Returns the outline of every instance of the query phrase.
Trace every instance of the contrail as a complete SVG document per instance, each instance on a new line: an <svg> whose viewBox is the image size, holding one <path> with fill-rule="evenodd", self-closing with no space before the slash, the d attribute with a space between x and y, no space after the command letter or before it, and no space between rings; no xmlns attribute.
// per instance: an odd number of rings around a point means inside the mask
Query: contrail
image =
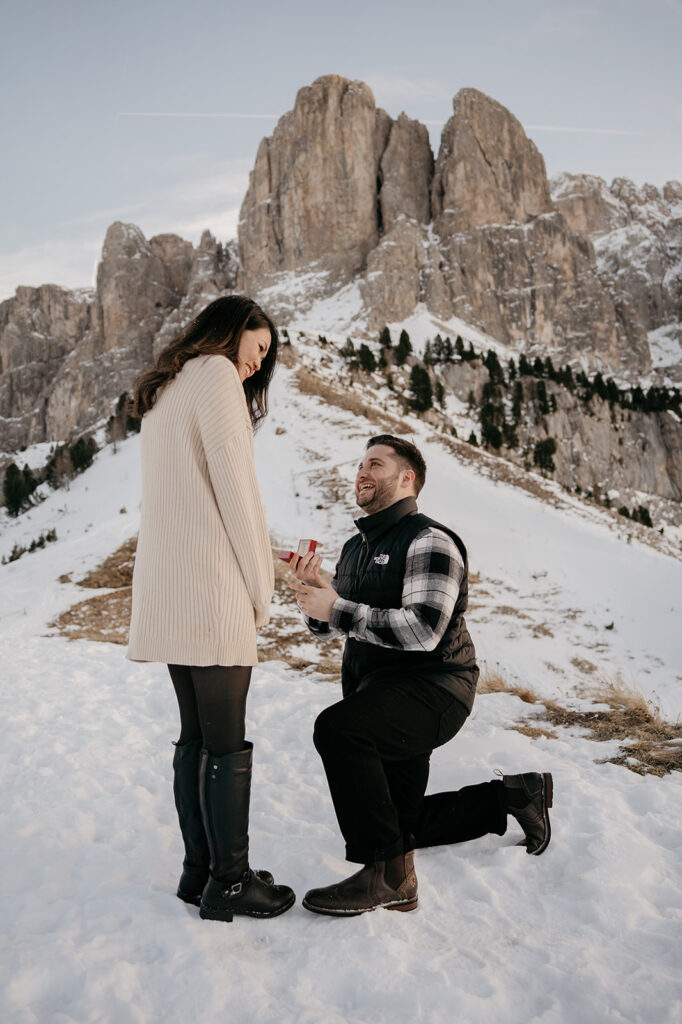
<svg viewBox="0 0 682 1024"><path fill-rule="evenodd" d="M191 118L226 118L249 119L276 119L281 115L271 114L224 113L192 112L118 112L117 117L146 117Z"/></svg>
<svg viewBox="0 0 682 1024"><path fill-rule="evenodd" d="M523 125L524 130L529 131L543 131L573 133L587 133L605 135L617 135L639 137L643 137L642 133L625 130L581 128L554 126L530 125ZM443 125L447 122L440 120L428 120L421 123L428 125Z"/></svg>
<svg viewBox="0 0 682 1024"><path fill-rule="evenodd" d="M528 131L546 131L557 132L580 133L586 133L608 135L617 135L641 137L642 133L625 130L602 129L584 128L578 128L555 126L531 125L523 125L524 129Z"/></svg>
<svg viewBox="0 0 682 1024"><path fill-rule="evenodd" d="M190 112L118 112L117 117L172 118L204 118L227 119L278 119L281 115L275 114ZM624 130L584 128L538 125L523 125L525 131L541 131L571 133L584 133L604 135L615 135L637 137L642 137L642 133ZM447 122L440 120L427 120L422 123L427 125L442 126Z"/></svg>

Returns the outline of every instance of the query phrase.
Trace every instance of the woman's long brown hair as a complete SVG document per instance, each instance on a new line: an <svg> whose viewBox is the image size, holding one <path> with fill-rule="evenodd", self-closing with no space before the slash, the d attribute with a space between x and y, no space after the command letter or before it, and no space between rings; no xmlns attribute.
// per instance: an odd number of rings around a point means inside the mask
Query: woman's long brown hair
<svg viewBox="0 0 682 1024"><path fill-rule="evenodd" d="M158 392L178 374L186 362L201 355L218 354L228 358L236 365L240 341L244 331L266 328L270 331L271 343L258 371L244 381L243 385L251 422L254 430L261 424L268 412L268 391L277 361L278 332L270 317L252 300L244 296L232 295L217 299L205 308L185 329L182 334L160 352L152 368L142 373L136 382L132 408L133 415L141 419L154 405Z"/></svg>

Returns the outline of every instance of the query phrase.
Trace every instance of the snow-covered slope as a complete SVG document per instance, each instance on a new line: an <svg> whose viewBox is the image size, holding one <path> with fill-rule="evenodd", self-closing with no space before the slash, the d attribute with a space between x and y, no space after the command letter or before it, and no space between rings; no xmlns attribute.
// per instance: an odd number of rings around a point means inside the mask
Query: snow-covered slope
<svg viewBox="0 0 682 1024"><path fill-rule="evenodd" d="M407 916L380 912L340 922L317 917L299 907L306 888L341 878L348 869L311 733L316 713L341 694L328 677L269 661L256 670L250 698L248 730L256 751L252 820L252 860L295 888L300 900L291 912L271 922L206 923L173 896L182 855L169 782L177 716L164 666L128 664L120 647L51 636L46 623L84 594L73 584L56 582L66 572L78 578L136 532L139 506L138 438L102 451L86 473L15 521L2 520L1 555L55 527L58 541L0 568L0 713L5 727L0 759L3 784L0 1015L4 1022L328 1022L467 1021L541 1022L674 1021L682 1008L679 939L682 893L678 868L682 795L677 775L643 777L601 760L615 751L616 743L596 744L574 729L534 740L507 727L530 709L510 693L482 695L461 735L433 755L431 792L489 779L494 771L550 770L555 780L552 845L540 859L514 846L519 831L417 854L421 908ZM419 419L405 421L426 456L430 475L419 506L457 528L468 545L474 574L468 623L483 661L510 679L579 707L596 679L621 676L673 718L682 711L679 626L682 563L616 532L606 516L566 500L558 507L497 482L463 461ZM305 535L319 538L329 569L352 524L351 480L366 440L390 413L389 396L379 392L367 416L325 402L297 383L296 368L280 368L271 395L271 415L256 441L258 468L274 544L288 544ZM301 632L301 652L315 655L314 644Z"/></svg>

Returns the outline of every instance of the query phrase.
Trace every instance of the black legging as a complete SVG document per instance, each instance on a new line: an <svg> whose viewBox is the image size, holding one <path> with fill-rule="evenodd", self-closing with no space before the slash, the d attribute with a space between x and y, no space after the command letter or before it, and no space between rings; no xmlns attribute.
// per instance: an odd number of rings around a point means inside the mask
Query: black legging
<svg viewBox="0 0 682 1024"><path fill-rule="evenodd" d="M226 667L222 666L196 667L170 664L168 667L179 705L181 729L178 745L193 740L201 740L205 748L216 757L241 751L245 748L245 719L246 703L252 668L248 667Z"/></svg>

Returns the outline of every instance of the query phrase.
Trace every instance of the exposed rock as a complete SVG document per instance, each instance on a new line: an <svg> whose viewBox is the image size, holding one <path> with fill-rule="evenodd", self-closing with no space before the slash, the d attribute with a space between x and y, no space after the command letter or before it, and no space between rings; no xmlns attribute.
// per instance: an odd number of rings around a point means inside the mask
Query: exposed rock
<svg viewBox="0 0 682 1024"><path fill-rule="evenodd" d="M147 241L138 227L116 223L107 232L97 278L97 292L72 292L52 286L18 289L15 297L0 304L0 450L15 450L23 445L45 440L64 440L109 416L112 404L123 391L131 391L134 380L160 347L164 346L212 299L233 289L236 277L235 252L218 244L209 232L205 232L197 249L174 234L159 235Z"/></svg>
<svg viewBox="0 0 682 1024"><path fill-rule="evenodd" d="M120 346L122 342L134 352L138 360L148 361L151 356L151 343L167 312L179 304L182 293L175 288L173 278L188 278L187 247L193 248L177 236L163 235L149 243L136 225L115 222L107 231L97 274L97 293L102 319L102 337L104 349L109 351ZM164 263L163 254L169 258L169 264Z"/></svg>
<svg viewBox="0 0 682 1024"><path fill-rule="evenodd" d="M640 188L626 178L616 178L609 188L604 180L595 176L564 174L552 180L552 191L556 207L561 210L573 229L594 240L599 278L618 304L627 303L630 321L648 333L659 332L666 326L665 337L682 342L682 184L669 181L661 191L648 183ZM679 359L672 355L670 369L680 371ZM656 365L666 366L663 358Z"/></svg>
<svg viewBox="0 0 682 1024"><path fill-rule="evenodd" d="M317 79L312 85L299 90L293 110L281 117L272 135L261 142L240 213L239 234L240 273L239 287L250 293L263 285L268 275L317 263L320 269L332 272L334 284L347 279L363 266L367 256L378 242L377 187L377 136L385 132L386 120L378 118L372 93L366 84L331 75Z"/></svg>
<svg viewBox="0 0 682 1024"><path fill-rule="evenodd" d="M432 201L435 229L444 238L479 226L524 223L542 214L552 212L552 206L543 158L532 141L528 139L519 121L503 106L475 89L462 89L453 100L453 115L444 127L432 188Z"/></svg>
<svg viewBox="0 0 682 1024"><path fill-rule="evenodd" d="M65 359L80 339L90 334L97 319L93 293L85 290L75 293L54 285L45 285L38 288L19 287L14 297L0 304L0 450L11 451L23 445L46 439L46 402L55 379Z"/></svg>
<svg viewBox="0 0 682 1024"><path fill-rule="evenodd" d="M465 89L454 98L454 113L444 129L432 187L433 227L442 240L453 312L506 343L552 350L561 358L585 358L590 365L604 363L644 372L649 365L645 334L641 324L630 324L598 275L593 247L584 236L571 231L562 213L552 207L543 159L518 122L503 106L476 90Z"/></svg>
<svg viewBox="0 0 682 1024"><path fill-rule="evenodd" d="M438 247L430 237L428 231L411 220L401 217L368 257L366 273L361 281L361 292L364 305L369 312L368 323L371 331L379 331L384 324L404 320L412 314L418 303L424 302L432 313L446 320L453 314L448 289L441 269Z"/></svg>
<svg viewBox="0 0 682 1024"><path fill-rule="evenodd" d="M430 189L433 176L434 162L426 126L402 113L395 122L391 123L385 148L380 158L379 169L380 192L379 199L381 214L381 231L385 234L389 233L398 217L407 217L425 225L430 222Z"/></svg>
<svg viewBox="0 0 682 1024"><path fill-rule="evenodd" d="M575 232L594 239L623 226L627 223L628 217L624 206L610 191L604 179L594 175L579 175L564 173L553 178L550 183L552 196L555 206L564 216L570 229Z"/></svg>
<svg viewBox="0 0 682 1024"><path fill-rule="evenodd" d="M531 468L534 444L545 437L553 437L557 445L553 478L569 489L580 488L583 493L591 493L604 500L609 491L618 493L617 503L632 508L640 504L655 505L665 510L672 521L681 522L682 478L682 425L672 412L654 414L613 408L597 396L592 397L588 409L574 394L550 381L545 382L548 397L556 403L556 410L538 418L533 402L534 378L521 377L524 392L523 415L517 427L519 449L504 451L505 457L518 464ZM466 402L471 391L480 406L484 384L489 380L489 373L480 362L445 364L440 371L444 381L462 402Z"/></svg>

